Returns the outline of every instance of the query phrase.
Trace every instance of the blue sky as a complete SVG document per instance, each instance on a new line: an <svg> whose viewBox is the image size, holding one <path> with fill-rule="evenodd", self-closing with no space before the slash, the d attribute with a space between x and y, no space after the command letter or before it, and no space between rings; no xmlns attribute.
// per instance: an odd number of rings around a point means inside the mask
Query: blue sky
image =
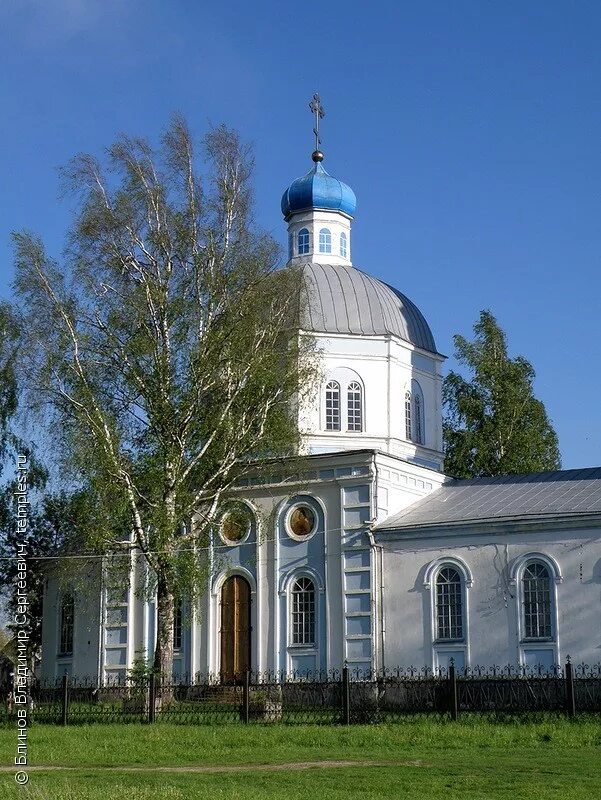
<svg viewBox="0 0 601 800"><path fill-rule="evenodd" d="M601 337L600 295L601 211L601 5L597 2L514 1L328 2L278 3L268 0L208 4L198 0L6 0L0 4L0 88L3 145L0 155L0 295L9 296L12 271L9 231L26 227L39 232L58 256L69 217L69 205L59 200L57 168L80 150L98 153L121 131L156 138L174 110L182 111L200 137L208 124L224 122L238 129L256 150L256 220L284 243L285 229L278 207L283 188L310 167L312 121L306 103L318 89L327 111L322 138L326 169L352 186L359 199L352 240L355 265L399 287L418 304L431 324L440 351L451 355L453 333L469 334L480 309L490 307L508 334L511 352L529 357L537 372L536 389L557 428L565 468L601 464L599 341Z"/></svg>

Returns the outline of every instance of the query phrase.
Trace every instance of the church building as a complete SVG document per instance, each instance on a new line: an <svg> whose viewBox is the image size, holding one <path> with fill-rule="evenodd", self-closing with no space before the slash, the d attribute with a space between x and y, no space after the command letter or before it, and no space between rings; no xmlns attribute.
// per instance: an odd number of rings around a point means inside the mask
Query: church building
<svg viewBox="0 0 601 800"><path fill-rule="evenodd" d="M275 461L267 472L238 486L236 502L223 510L211 540L211 571L197 608L178 609L174 634L176 675L217 674L227 681L244 670L293 672L348 667L366 670L409 666L446 667L452 657L457 667L502 665L549 666L563 662L568 654L578 662L598 662L601 651L601 468L458 481L444 475L442 444L442 356L426 319L409 298L352 262L352 227L357 201L351 188L325 171L322 152L314 151L310 170L287 187L280 203L288 232L289 263L302 269L301 328L318 342L323 379L309 406L298 414L305 460ZM142 564L132 559L130 588L114 593L98 582L82 601L50 578L44 604L42 677L95 675L101 682L125 677L138 658L152 659L156 628L155 603L137 590L145 580Z"/></svg>

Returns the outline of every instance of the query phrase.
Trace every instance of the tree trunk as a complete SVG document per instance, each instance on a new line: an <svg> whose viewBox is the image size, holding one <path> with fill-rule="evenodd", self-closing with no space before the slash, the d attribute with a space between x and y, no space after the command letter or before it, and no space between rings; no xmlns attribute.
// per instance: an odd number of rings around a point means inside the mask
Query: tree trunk
<svg viewBox="0 0 601 800"><path fill-rule="evenodd" d="M171 695L171 690L173 667L173 653L174 595L168 582L164 576L159 575L157 582L157 631L154 661L154 672L160 679L161 688L157 693L157 699L159 706L168 701Z"/></svg>

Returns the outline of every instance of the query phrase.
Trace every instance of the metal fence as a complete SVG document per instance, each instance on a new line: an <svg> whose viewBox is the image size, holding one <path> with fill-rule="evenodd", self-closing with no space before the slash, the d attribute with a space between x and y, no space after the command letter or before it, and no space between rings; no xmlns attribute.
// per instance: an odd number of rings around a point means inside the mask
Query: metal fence
<svg viewBox="0 0 601 800"><path fill-rule="evenodd" d="M601 713L601 666L568 663L550 669L507 666L458 670L453 666L435 671L425 668L392 669L375 672L344 669L339 671L302 673L246 673L233 683L225 683L216 676L198 675L164 684L154 677L104 684L67 676L51 681L37 680L30 688L31 705L30 718L37 722L60 724L133 722L199 724L237 723L342 724L391 722L416 713L446 715L453 719L466 712L497 713L555 712L572 716L582 712ZM2 712L5 722L17 713L11 706L9 688L4 686Z"/></svg>

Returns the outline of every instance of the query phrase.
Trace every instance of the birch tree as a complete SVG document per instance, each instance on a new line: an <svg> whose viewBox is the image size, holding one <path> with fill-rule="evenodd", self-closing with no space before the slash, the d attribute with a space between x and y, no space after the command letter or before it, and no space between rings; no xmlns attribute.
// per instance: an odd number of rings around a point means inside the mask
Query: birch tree
<svg viewBox="0 0 601 800"><path fill-rule="evenodd" d="M459 335L454 337L456 359L471 372L468 378L451 371L444 380L443 398L447 412L443 427L445 450L445 472L457 478L481 477L559 469L561 464L557 436L549 420L543 403L534 396L533 387L535 373L531 364L522 355L513 359L508 356L506 335L490 311L482 311L474 327L474 340L470 341Z"/></svg>
<svg viewBox="0 0 601 800"><path fill-rule="evenodd" d="M129 551L144 558L156 582L158 625L153 668L167 680L172 674L174 603L180 595L197 587L206 564L207 534L226 495L259 458L293 454L298 446L295 409L316 374L312 343L298 335L299 273L276 268L279 251L272 238L258 231L252 218L252 157L235 132L221 126L204 137L204 168L199 168L190 132L182 118L175 118L156 149L143 139L120 137L102 159L80 154L63 171L65 186L75 201L75 213L63 259L51 260L39 238L29 233L15 234L17 287L29 344L28 395L58 445L62 467L85 486L95 510L87 532L87 550L103 553Z"/></svg>

